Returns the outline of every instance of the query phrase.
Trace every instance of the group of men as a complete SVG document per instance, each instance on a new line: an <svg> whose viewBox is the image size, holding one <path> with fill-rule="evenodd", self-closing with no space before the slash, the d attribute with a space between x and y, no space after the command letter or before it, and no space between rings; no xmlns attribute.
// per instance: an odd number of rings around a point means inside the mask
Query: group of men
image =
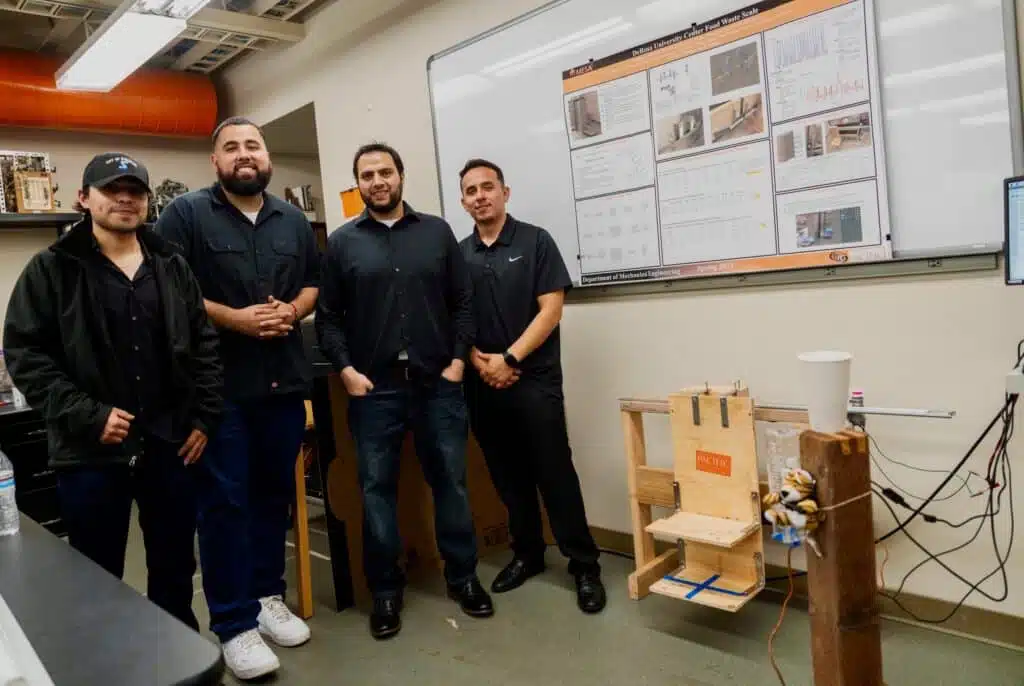
<svg viewBox="0 0 1024 686"><path fill-rule="evenodd" d="M323 256L303 212L266 191L273 169L262 133L251 121L236 117L222 121L213 134L215 185L175 198L151 228L145 224L152 192L142 163L118 152L99 155L85 169L77 201L84 218L29 262L17 281L8 308L2 343L13 380L47 421L50 454L71 545L111 573L122 577L133 500L138 508L148 569L147 596L198 631L192 604L197 529L203 589L227 665L237 678L251 679L276 671L280 662L263 637L282 647L301 645L311 631L284 603L285 540L294 493L294 464L304 434L309 371L298 323L313 312L321 350L336 368L349 395L349 426L357 450L364 511L364 567L374 602L369 627L377 639L400 631L404 585L397 507L400 450L409 430L434 499L437 537L449 594L470 617L491 617L494 603L477 576L477 545L466 485L466 448L471 425L510 520L514 557L491 583L494 594L512 590L545 569L539 490L560 549L569 559L580 609L591 614L604 608L606 597L567 436L558 338L563 299L572 282L555 243L545 230L510 217L505 210L510 192L500 168L487 160L470 160L461 173L463 206L476 222L474 232L460 243L445 220L415 210L403 201L404 165L398 151L377 142L358 149L352 167L366 210L331 234Z"/></svg>

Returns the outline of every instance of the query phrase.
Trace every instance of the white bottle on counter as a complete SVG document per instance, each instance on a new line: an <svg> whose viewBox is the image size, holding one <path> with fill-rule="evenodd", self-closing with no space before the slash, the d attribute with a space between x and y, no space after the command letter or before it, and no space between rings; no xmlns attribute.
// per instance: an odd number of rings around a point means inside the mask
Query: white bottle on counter
<svg viewBox="0 0 1024 686"><path fill-rule="evenodd" d="M0 536L4 536L18 534L20 527L20 517L18 508L15 498L14 468L12 463L2 451L0 451Z"/></svg>

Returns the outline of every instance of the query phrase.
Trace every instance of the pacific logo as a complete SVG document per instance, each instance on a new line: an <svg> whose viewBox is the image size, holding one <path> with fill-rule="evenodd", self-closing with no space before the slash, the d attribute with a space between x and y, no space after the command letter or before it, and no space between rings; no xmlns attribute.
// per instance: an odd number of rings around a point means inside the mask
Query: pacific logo
<svg viewBox="0 0 1024 686"><path fill-rule="evenodd" d="M845 263L849 261L849 253L842 251L833 251L828 254L828 259L833 262L840 263Z"/></svg>

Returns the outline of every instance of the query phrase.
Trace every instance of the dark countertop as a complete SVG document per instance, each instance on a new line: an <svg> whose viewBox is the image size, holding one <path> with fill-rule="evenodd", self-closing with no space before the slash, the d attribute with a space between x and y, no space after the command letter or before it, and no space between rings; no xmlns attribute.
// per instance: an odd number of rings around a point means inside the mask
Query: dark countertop
<svg viewBox="0 0 1024 686"><path fill-rule="evenodd" d="M200 686L219 684L225 669L220 649L105 571L27 517L22 517L20 535L0 538L0 592L54 683L60 686L149 686L180 685Z"/></svg>

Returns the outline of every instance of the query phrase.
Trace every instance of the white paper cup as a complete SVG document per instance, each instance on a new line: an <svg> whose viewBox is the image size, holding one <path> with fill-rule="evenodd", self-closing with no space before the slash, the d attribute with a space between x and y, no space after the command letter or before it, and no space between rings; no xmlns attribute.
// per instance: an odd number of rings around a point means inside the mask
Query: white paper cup
<svg viewBox="0 0 1024 686"><path fill-rule="evenodd" d="M819 432L832 433L843 430L846 426L850 381L850 374L852 354L840 351L813 351L799 354L798 359L802 362L803 392L808 408L809 422L812 429Z"/></svg>

